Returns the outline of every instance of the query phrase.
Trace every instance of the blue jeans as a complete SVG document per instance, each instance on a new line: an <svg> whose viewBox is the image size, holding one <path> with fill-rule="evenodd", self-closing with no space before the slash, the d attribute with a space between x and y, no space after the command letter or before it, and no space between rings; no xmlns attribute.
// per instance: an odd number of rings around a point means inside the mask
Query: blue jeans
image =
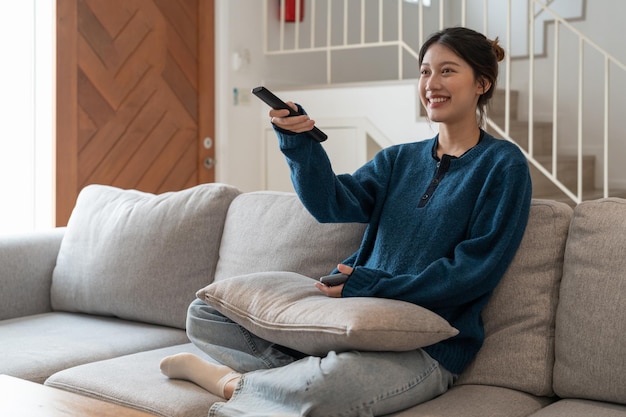
<svg viewBox="0 0 626 417"><path fill-rule="evenodd" d="M224 316L200 300L196 300L188 307L187 332L191 341L199 348L214 359L244 374L229 402L216 403L210 408L209 416L284 416L343 416L380 416L405 409L433 398L443 393L452 385L454 376L421 349L403 352L363 352L353 351L337 353L331 351L324 358L299 355L256 336Z"/></svg>

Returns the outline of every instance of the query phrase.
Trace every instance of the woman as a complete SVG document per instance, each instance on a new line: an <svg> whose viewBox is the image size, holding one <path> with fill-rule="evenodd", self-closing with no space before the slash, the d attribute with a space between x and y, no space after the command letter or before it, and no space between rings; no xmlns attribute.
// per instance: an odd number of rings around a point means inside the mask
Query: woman
<svg viewBox="0 0 626 417"><path fill-rule="evenodd" d="M249 415L362 416L385 415L428 400L445 392L478 352L485 338L480 313L514 256L527 223L531 196L531 184L527 163L517 147L506 141L496 139L481 129L485 108L495 89L499 62L505 54L500 45L468 28L448 28L431 36L420 50L419 95L430 120L439 124L439 134L429 140L386 148L353 174L335 175L323 147L305 134L315 123L307 115L288 117L286 110L271 110L269 114L277 132L280 146L290 166L293 184L302 203L321 222L368 222L368 227L359 250L336 268L350 277L344 284L331 287L315 284L328 297L381 297L411 302L436 312L461 332L455 337L421 349L405 352L330 352L325 358L307 357L254 336L197 299L189 308L188 332L193 343L225 366L214 365L188 353L163 359L162 370L168 377L189 379L230 401L215 404L208 415L223 416Z"/></svg>

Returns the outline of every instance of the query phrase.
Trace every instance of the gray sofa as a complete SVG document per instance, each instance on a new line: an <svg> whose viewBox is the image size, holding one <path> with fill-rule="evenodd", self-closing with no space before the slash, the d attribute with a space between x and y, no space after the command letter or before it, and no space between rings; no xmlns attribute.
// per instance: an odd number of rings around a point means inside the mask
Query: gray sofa
<svg viewBox="0 0 626 417"><path fill-rule="evenodd" d="M82 190L67 228L0 238L0 372L169 417L205 417L210 404L219 399L191 383L164 377L158 369L162 357L183 351L200 353L189 343L184 331L186 308L200 290L242 275L259 282L275 270L313 278L326 274L357 248L365 227L360 224L317 224L292 194L271 192L243 193L225 184L206 184L179 192L156 195L95 185ZM528 228L516 257L484 312L486 339L483 349L451 390L436 399L396 414L400 416L442 416L625 417L626 409L626 201L612 198L581 203L574 209L556 201L533 200ZM401 337L411 340L411 330L403 329Z"/></svg>

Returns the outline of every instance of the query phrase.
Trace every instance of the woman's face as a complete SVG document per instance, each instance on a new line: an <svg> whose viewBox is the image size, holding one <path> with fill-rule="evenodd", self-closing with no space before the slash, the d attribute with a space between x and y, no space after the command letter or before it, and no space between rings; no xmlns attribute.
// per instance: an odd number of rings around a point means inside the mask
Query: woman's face
<svg viewBox="0 0 626 417"><path fill-rule="evenodd" d="M422 104L425 108L431 121L448 124L452 124L460 122L476 122L476 109L478 100L481 94L489 89L489 84L483 85L476 78L470 65L444 45L435 43L429 47L424 56L420 70L419 91Z"/></svg>

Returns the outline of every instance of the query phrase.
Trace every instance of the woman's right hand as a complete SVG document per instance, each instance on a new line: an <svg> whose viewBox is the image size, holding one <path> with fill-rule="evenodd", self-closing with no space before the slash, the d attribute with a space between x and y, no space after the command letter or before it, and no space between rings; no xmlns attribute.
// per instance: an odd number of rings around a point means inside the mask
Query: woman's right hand
<svg viewBox="0 0 626 417"><path fill-rule="evenodd" d="M333 298L342 298L342 292L344 284L333 286L328 286L316 280L315 285L316 287L327 296ZM337 265L338 271L346 275L351 275L354 270L354 268L350 266L342 264Z"/></svg>
<svg viewBox="0 0 626 417"><path fill-rule="evenodd" d="M316 121L309 119L311 118L307 115L292 116L288 117L290 111L283 109L278 110L270 109L269 114L271 123L282 129L297 133L309 131L314 127ZM285 103L296 111L297 111L297 107L293 102L289 101Z"/></svg>

